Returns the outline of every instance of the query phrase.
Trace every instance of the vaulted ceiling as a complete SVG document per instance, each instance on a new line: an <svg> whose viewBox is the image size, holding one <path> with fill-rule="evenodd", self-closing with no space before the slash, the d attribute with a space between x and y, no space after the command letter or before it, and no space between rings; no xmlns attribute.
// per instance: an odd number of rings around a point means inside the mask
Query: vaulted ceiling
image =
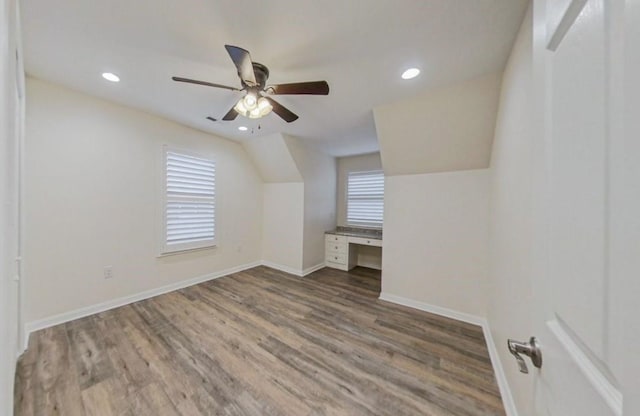
<svg viewBox="0 0 640 416"><path fill-rule="evenodd" d="M268 0L135 0L84 1L64 0L28 0L21 3L23 38L26 70L29 75L152 113L198 129L240 141L259 135L282 133L296 136L337 156L378 151L372 108L410 98L427 89L468 79L503 68L526 7L527 0ZM280 96L277 100L299 115L299 120L289 124L273 114L259 120L250 120L242 117L230 122L210 122L206 117L221 118L241 96L239 92L173 82L172 75L241 87L235 69L224 47L226 43L250 50L253 60L269 66L269 84L327 79L331 89L330 96ZM406 81L399 76L408 67L418 67L423 71L418 78ZM104 81L99 74L107 71L119 74L121 82L114 84ZM245 133L237 129L242 125L250 127Z"/></svg>

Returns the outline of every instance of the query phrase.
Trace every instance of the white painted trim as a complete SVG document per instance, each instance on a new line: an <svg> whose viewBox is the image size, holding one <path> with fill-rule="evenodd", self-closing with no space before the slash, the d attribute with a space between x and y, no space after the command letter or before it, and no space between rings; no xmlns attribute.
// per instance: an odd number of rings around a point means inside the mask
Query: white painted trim
<svg viewBox="0 0 640 416"><path fill-rule="evenodd" d="M316 271L325 267L325 263L323 262L308 268L304 269L298 269L288 266L264 260L260 261L263 266L269 267L290 274L296 275L294 276L304 277Z"/></svg>
<svg viewBox="0 0 640 416"><path fill-rule="evenodd" d="M126 305L184 288L242 271L261 265L260 261L246 264L211 273L138 293L81 308L38 320L25 323L25 337L23 341L23 346L26 351L29 335L33 332L84 317Z"/></svg>
<svg viewBox="0 0 640 416"><path fill-rule="evenodd" d="M482 328L494 372L507 416L518 416L518 412L501 362L498 353L497 348L493 339L488 321L482 317L457 311L451 309L422 302L387 293L382 292L379 297L380 300L386 301L409 307L464 322L480 326Z"/></svg>
<svg viewBox="0 0 640 416"><path fill-rule="evenodd" d="M26 83L26 76L24 68L24 50L23 46L20 3L15 1L16 13L16 47L18 59L18 68L19 74L18 85L20 112L20 118L18 126L18 147L19 157L18 164L19 168L18 175L19 179L18 188L19 193L18 198L18 247L19 251L18 256L20 260L18 272L20 280L18 286L18 312L19 316L18 321L18 325L17 356L19 357L23 351L20 344L20 338L24 338L24 327L26 282L24 276L24 263L25 243L24 239L25 231L25 215L24 211L25 203L25 145Z"/></svg>
<svg viewBox="0 0 640 416"><path fill-rule="evenodd" d="M420 310L457 320L480 326L486 325L486 319L475 315L465 313L442 307L410 299L387 293L381 292L379 299L385 301L398 304Z"/></svg>
<svg viewBox="0 0 640 416"><path fill-rule="evenodd" d="M308 275L312 273L325 267L325 263L323 262L320 263L314 266L307 268L302 271L302 275L303 277Z"/></svg>
<svg viewBox="0 0 640 416"><path fill-rule="evenodd" d="M592 361L578 344L574 341L572 336L565 330L560 322L556 320L547 321L547 326L566 350L569 356L573 359L575 363L609 407L617 416L623 416L623 396L619 389L614 386L609 379Z"/></svg>
<svg viewBox="0 0 640 416"><path fill-rule="evenodd" d="M292 267L271 262L270 261L262 260L261 265L274 269L298 276L302 276L302 270L300 269L296 269Z"/></svg>
<svg viewBox="0 0 640 416"><path fill-rule="evenodd" d="M215 244L199 247L194 248L180 249L168 252L161 252L155 256L157 258L161 258L168 257L185 254L209 250L214 250L219 247Z"/></svg>
<svg viewBox="0 0 640 416"><path fill-rule="evenodd" d="M508 381L501 362L496 345L493 338L488 321L484 320L484 324L482 326L484 335L494 371L494 372L501 395L503 403L507 416L518 416L518 413Z"/></svg>
<svg viewBox="0 0 640 416"><path fill-rule="evenodd" d="M50 317L25 323L24 329L23 350L18 353L21 354L27 349L29 336L32 332L112 309L146 299L215 279L262 265L299 276L303 277L326 266L322 263L303 270L298 270L285 266L265 261L260 261L246 264L216 272L193 278L135 294L111 300L55 315Z"/></svg>

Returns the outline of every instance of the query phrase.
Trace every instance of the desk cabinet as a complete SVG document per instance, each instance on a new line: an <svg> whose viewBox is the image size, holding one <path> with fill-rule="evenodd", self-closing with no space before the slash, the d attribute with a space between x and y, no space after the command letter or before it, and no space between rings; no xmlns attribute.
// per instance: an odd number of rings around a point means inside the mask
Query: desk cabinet
<svg viewBox="0 0 640 416"><path fill-rule="evenodd" d="M354 267L354 264L349 264L349 259L355 257L350 255L350 248L346 236L330 234L325 235L325 261L327 266L347 271Z"/></svg>
<svg viewBox="0 0 640 416"><path fill-rule="evenodd" d="M382 247L382 240L378 239L349 236L334 234L325 234L325 260L326 266L346 271L350 270L357 265L357 259L358 255L357 250L357 245L364 245Z"/></svg>

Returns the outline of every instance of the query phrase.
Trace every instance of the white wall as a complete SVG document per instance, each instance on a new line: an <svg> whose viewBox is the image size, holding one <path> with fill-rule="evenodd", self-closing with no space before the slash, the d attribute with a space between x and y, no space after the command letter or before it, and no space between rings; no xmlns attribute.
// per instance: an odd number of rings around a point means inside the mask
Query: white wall
<svg viewBox="0 0 640 416"><path fill-rule="evenodd" d="M114 104L35 79L29 79L27 88L26 141L26 230L27 320L32 321L260 260L263 198L261 178L245 151L239 144L191 129L142 112ZM218 248L160 258L156 258L160 229L160 211L161 150L164 143L215 157L217 165L216 231ZM113 266L114 278L107 280L103 279L103 267Z"/></svg>
<svg viewBox="0 0 640 416"><path fill-rule="evenodd" d="M382 170L382 164L379 152L368 154L337 158L337 225L342 226L347 226L347 202L346 198L347 192L347 181L349 172L363 171Z"/></svg>
<svg viewBox="0 0 640 416"><path fill-rule="evenodd" d="M486 169L432 174L386 176L382 276L382 295L393 295L477 316L486 316L486 283L488 267L488 240L489 174Z"/></svg>
<svg viewBox="0 0 640 416"><path fill-rule="evenodd" d="M490 169L491 192L490 265L488 292L489 301L488 315L493 337L499 347L498 351L517 406L522 414L532 413L532 377L522 376L507 349L502 347L508 338L526 339L533 334L531 313L535 310L532 304L532 276L533 210L533 145L532 66L532 19L530 10L520 30L504 74Z"/></svg>
<svg viewBox="0 0 640 416"><path fill-rule="evenodd" d="M264 182L263 209L263 228L261 258L266 264L279 269L294 273L300 273L303 264L304 218L304 185L302 176L285 139L282 134L273 134L265 136L253 138L244 142L243 146L257 167Z"/></svg>
<svg viewBox="0 0 640 416"><path fill-rule="evenodd" d="M17 235L19 224L18 210L19 202L18 181L19 163L18 155L20 119L16 115L21 107L16 94L16 80L20 82L21 75L16 76L16 48L18 44L17 14L17 4L13 1L0 0L0 341L0 414L13 414L13 396L14 376L18 342L19 296L17 283L13 280L17 273L16 260L19 244Z"/></svg>
<svg viewBox="0 0 640 416"><path fill-rule="evenodd" d="M487 168L489 164L498 102L501 73L491 73L467 81L426 91L414 98L374 108L374 117L385 175L399 175Z"/></svg>
<svg viewBox="0 0 640 416"><path fill-rule="evenodd" d="M336 222L336 159L303 143L295 137L285 136L286 143L304 180L304 224L303 247L303 262L302 267L303 271L323 265L325 257L325 231L335 230Z"/></svg>
<svg viewBox="0 0 640 416"><path fill-rule="evenodd" d="M385 202L382 271L382 295L393 295L464 313L482 317L486 316L486 288L488 271L489 193L489 175L486 169L489 165L500 91L501 73L490 73L470 80L426 91L413 98L374 108L374 115L380 149L381 160L385 176Z"/></svg>
<svg viewBox="0 0 640 416"><path fill-rule="evenodd" d="M269 183L278 183L303 182L302 176L292 156L285 140L282 134L273 134L266 136L253 138L244 142L243 146L249 154L253 162L258 168L264 182Z"/></svg>
<svg viewBox="0 0 640 416"><path fill-rule="evenodd" d="M262 258L267 264L294 273L300 272L303 268L304 211L304 183L268 183L264 185Z"/></svg>
<svg viewBox="0 0 640 416"><path fill-rule="evenodd" d="M324 232L335 228L336 192L336 159L304 143L295 137L277 134L249 139L243 145L251 156L266 183L264 197L262 259L270 266L296 274L301 274L324 263Z"/></svg>

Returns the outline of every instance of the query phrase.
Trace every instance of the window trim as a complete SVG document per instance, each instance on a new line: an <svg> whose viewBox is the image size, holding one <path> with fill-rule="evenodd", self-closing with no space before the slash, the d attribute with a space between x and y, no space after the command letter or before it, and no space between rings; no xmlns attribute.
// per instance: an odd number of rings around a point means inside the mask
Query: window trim
<svg viewBox="0 0 640 416"><path fill-rule="evenodd" d="M346 176L345 197L346 204L345 217L345 222L347 226L352 227L366 228L370 229L381 230L384 224L384 180L385 182L384 171L381 169L372 169L374 170L352 171L348 171ZM349 204L351 199L349 195L349 187L350 179L351 175L362 175L364 174L381 174L383 181L383 194L382 198L383 208L383 213L380 224L376 225L369 223L364 222L359 222L355 223L350 221L349 216Z"/></svg>
<svg viewBox="0 0 640 416"><path fill-rule="evenodd" d="M203 159L213 162L215 170L217 164L216 159L212 156L180 148L167 145L163 145L161 157L161 216L161 231L159 240L160 246L160 252L158 257L162 257L189 252L205 250L211 249L217 247L216 219L217 221L216 202L216 181L217 177L214 172L214 194L212 199L214 210L213 220L214 230L214 236L213 240L209 240L169 245L167 243L167 205L170 201L167 194L167 164L168 160L167 156L170 152L192 157ZM194 197L190 200L202 202L203 198ZM189 198L184 199L189 201Z"/></svg>

